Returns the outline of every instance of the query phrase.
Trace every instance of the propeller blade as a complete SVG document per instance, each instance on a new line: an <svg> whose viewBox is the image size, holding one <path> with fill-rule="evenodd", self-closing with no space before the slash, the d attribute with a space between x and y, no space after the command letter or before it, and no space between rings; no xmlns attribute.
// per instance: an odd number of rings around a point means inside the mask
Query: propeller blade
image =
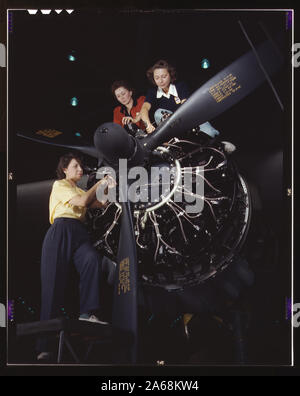
<svg viewBox="0 0 300 396"><path fill-rule="evenodd" d="M134 230L130 205L130 202L122 202L122 219L118 251L116 275L115 279L114 298L112 321L116 363L136 363L137 357L137 320L137 263L136 242L134 236Z"/></svg>
<svg viewBox="0 0 300 396"><path fill-rule="evenodd" d="M74 145L68 144L58 143L54 141L46 140L39 138L29 136L21 134L22 133L17 133L17 136L33 141L40 143L46 144L58 147L63 147L65 148L77 150L92 157L99 159L99 154L96 148L93 146Z"/></svg>
<svg viewBox="0 0 300 396"><path fill-rule="evenodd" d="M277 72L283 64L283 57L278 55L278 50L271 41L266 41L257 48L256 54L251 50L239 58L234 62L225 68L194 92L187 101L178 108L174 114L165 121L150 135L142 140L142 144L149 150L153 149L172 138L180 136L187 131L197 126L218 116L239 102L263 83L266 79L266 75L261 67L261 63L268 75L271 75ZM256 59L258 54L260 62Z"/></svg>

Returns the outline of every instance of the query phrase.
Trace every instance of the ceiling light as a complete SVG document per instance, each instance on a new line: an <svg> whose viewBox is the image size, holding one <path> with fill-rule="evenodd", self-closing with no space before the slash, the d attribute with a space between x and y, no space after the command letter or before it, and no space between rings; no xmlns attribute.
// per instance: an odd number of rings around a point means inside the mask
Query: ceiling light
<svg viewBox="0 0 300 396"><path fill-rule="evenodd" d="M210 63L208 59L203 59L201 63L201 67L204 69L206 69L210 67Z"/></svg>

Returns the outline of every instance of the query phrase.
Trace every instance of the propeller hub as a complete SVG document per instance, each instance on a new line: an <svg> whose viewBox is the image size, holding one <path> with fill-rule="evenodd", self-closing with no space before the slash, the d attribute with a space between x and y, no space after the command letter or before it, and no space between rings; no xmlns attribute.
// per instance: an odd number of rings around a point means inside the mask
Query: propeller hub
<svg viewBox="0 0 300 396"><path fill-rule="evenodd" d="M115 165L117 164L119 159L131 159L135 151L135 142L132 138L126 131L126 130L119 125L118 124L109 122L103 124L98 127L94 134L94 143L97 150L100 155L109 163Z"/></svg>

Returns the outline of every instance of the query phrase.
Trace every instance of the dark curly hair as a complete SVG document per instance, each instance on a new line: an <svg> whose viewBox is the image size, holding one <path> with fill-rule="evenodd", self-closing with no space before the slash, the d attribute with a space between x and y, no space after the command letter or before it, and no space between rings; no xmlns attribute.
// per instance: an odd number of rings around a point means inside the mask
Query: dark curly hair
<svg viewBox="0 0 300 396"><path fill-rule="evenodd" d="M134 95L134 90L131 85L127 80L116 80L118 81L114 81L111 87L111 91L113 96L116 98L115 93L115 92L118 88L123 87L129 91L132 91Z"/></svg>
<svg viewBox="0 0 300 396"><path fill-rule="evenodd" d="M177 77L176 74L176 69L165 60L158 60L153 66L148 69L146 73L147 77L149 80L153 85L156 85L154 79L153 74L154 76L154 70L157 69L167 69L170 75L171 79L171 83L175 82Z"/></svg>
<svg viewBox="0 0 300 396"><path fill-rule="evenodd" d="M63 170L63 169L67 168L72 159L76 159L82 167L82 160L80 156L74 153L70 152L71 153L64 154L64 155L60 157L57 167L56 171L57 177L60 180L65 178L66 176Z"/></svg>

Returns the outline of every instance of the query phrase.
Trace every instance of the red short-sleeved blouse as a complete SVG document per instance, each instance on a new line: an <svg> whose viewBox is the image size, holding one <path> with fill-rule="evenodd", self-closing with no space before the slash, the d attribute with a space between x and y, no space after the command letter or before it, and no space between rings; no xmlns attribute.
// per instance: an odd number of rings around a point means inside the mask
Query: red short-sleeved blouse
<svg viewBox="0 0 300 396"><path fill-rule="evenodd" d="M113 116L113 122L123 126L122 121L123 117L128 116L129 116L125 107L126 106L119 106L114 109ZM133 118L137 117L136 116L138 112L139 113L145 100L145 96L141 96L136 100L135 100L132 108L130 112L130 116ZM136 125L141 129L144 130L145 128L143 121L139 121Z"/></svg>

